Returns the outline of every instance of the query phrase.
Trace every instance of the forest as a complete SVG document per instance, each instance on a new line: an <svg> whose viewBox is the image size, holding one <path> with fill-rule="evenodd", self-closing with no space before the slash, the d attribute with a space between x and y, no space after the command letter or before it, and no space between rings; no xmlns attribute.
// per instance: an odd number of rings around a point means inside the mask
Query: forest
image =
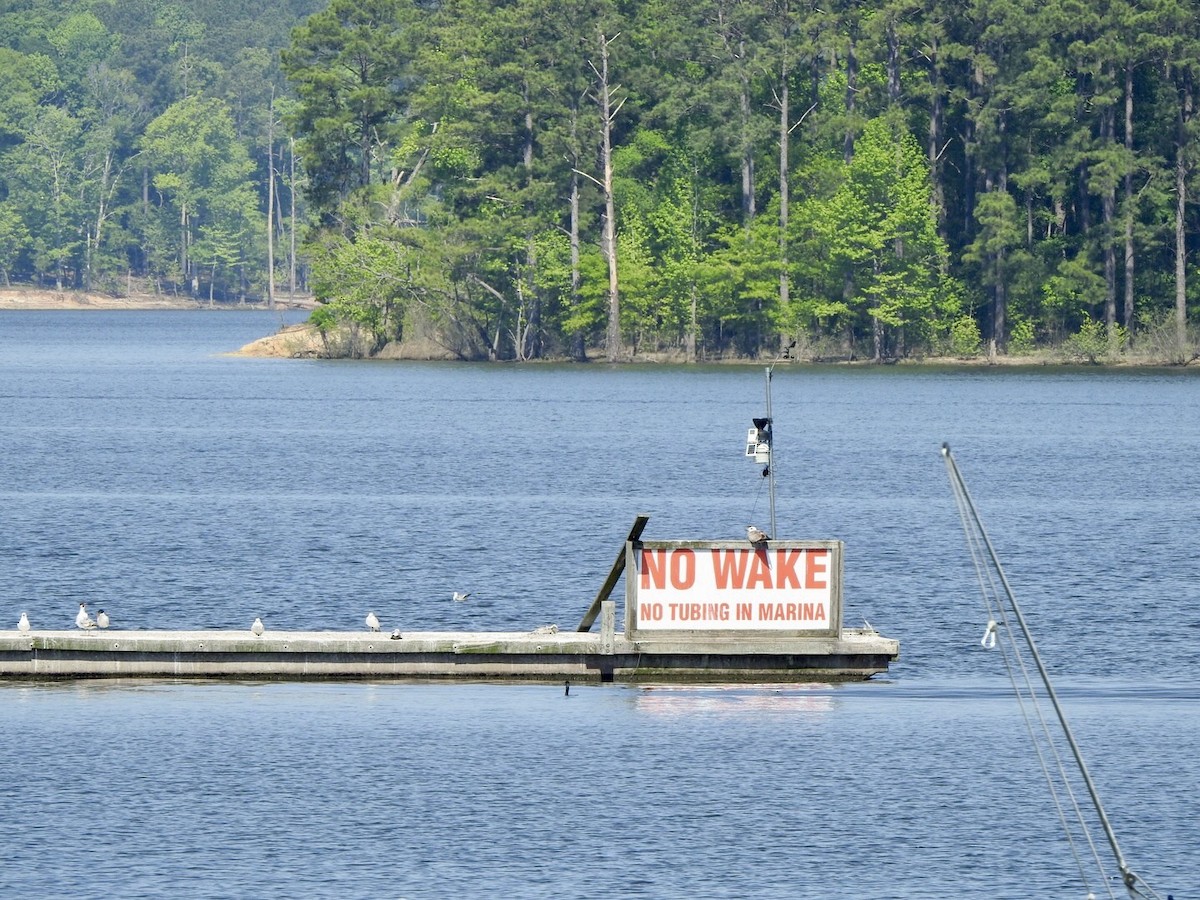
<svg viewBox="0 0 1200 900"><path fill-rule="evenodd" d="M1025 355L1049 348L1091 362L1136 358L1183 365L1200 357L1195 251L1200 244L1196 86L1200 69L1200 3L1195 0L967 0L830 0L267 0L255 4L226 0L3 0L0 4L0 279L122 293L135 283L221 302L273 302L278 293L312 292L320 302L311 319L337 355L372 355L391 342L419 340L460 359L719 359L792 355L815 360Z"/></svg>

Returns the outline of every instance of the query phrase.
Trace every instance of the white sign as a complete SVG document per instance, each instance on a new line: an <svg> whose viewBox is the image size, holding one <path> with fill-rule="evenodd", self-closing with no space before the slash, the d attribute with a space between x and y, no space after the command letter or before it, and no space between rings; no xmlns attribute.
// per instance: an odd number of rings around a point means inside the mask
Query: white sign
<svg viewBox="0 0 1200 900"><path fill-rule="evenodd" d="M774 542L759 549L745 544L682 542L649 542L633 548L633 564L626 571L633 583L628 591L627 621L638 631L817 631L835 634L840 627L841 542Z"/></svg>

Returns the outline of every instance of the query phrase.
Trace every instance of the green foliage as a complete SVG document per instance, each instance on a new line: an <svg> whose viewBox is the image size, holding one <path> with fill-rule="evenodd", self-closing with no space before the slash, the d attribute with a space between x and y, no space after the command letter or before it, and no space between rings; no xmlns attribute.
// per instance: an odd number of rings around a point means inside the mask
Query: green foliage
<svg viewBox="0 0 1200 900"><path fill-rule="evenodd" d="M800 296L788 323L797 327L832 318L842 326L867 329L873 320L893 329L904 329L906 339L931 345L935 335L947 325L954 305L947 281L940 274L948 252L936 229L936 220L930 200L929 170L920 149L910 134L886 116L866 122L851 160L813 168L808 175L814 190L795 209L800 281L810 289Z"/></svg>
<svg viewBox="0 0 1200 900"><path fill-rule="evenodd" d="M155 232L167 245L157 248L161 254L176 256L185 272L193 263L209 271L210 298L220 277L226 282L263 229L255 195L249 177L253 167L244 147L236 139L229 110L222 101L191 96L175 104L147 126L141 141L142 156L157 173L152 181L162 200L156 211L164 227ZM179 223L175 230L167 223Z"/></svg>
<svg viewBox="0 0 1200 900"><path fill-rule="evenodd" d="M1111 329L1107 328L1103 322L1086 317L1075 334L1069 336L1062 346L1062 352L1066 358L1091 364L1115 361L1120 358L1127 340L1127 332L1120 326L1115 326Z"/></svg>
<svg viewBox="0 0 1200 900"><path fill-rule="evenodd" d="M1007 348L1010 355L1028 355L1036 349L1036 337L1033 322L1028 319L1021 319L1013 323L1010 330Z"/></svg>
<svg viewBox="0 0 1200 900"><path fill-rule="evenodd" d="M1064 337L1087 323L1092 313L1102 308L1105 287L1103 277L1092 268L1085 258L1077 257L1062 261L1056 273L1043 284L1043 310L1056 332Z"/></svg>
<svg viewBox="0 0 1200 900"><path fill-rule="evenodd" d="M9 202L0 202L0 270L7 284L10 280L10 274L18 264L19 255L28 250L30 243L30 235L15 205Z"/></svg>
<svg viewBox="0 0 1200 900"><path fill-rule="evenodd" d="M309 177L308 194L318 212L331 217L354 189L366 188L379 173L374 164L377 158L386 157L406 105L407 69L411 61L411 25L417 13L409 0L333 0L327 8L315 14L293 32L292 45L282 53L282 66L300 101L296 107L290 125L300 137L300 148Z"/></svg>
<svg viewBox="0 0 1200 900"><path fill-rule="evenodd" d="M977 356L980 351L982 342L979 326L972 316L961 316L951 324L951 341L950 348L953 355L962 358Z"/></svg>
<svg viewBox="0 0 1200 900"><path fill-rule="evenodd" d="M1200 118L1188 104L1200 77L1200 19L1189 4L1083 6L1062 0L1036 4L780 4L591 0L266 0L252 5L221 0L46 0L0 8L0 269L8 277L87 287L135 274L239 298L265 285L268 220L277 253L302 237L298 270L328 298L327 313L352 328L361 353L416 328L458 355L525 359L543 352L575 354L603 339L609 313L599 106L600 36L607 35L621 331L640 350L756 355L788 335L895 358L969 345L968 316L1012 351L1070 340L1078 358L1090 358L1093 323L1114 316L1137 345L1137 330L1170 319L1180 346L1200 290L1193 253L1175 284L1175 239L1194 249L1200 224L1188 200L1200 191ZM1128 322L1121 294L1128 252L1136 300Z"/></svg>
<svg viewBox="0 0 1200 900"><path fill-rule="evenodd" d="M0 12L0 199L23 228L22 248L5 260L7 276L27 280L51 277L65 288L122 285L130 274L177 282L218 273L217 293L238 297L265 275L266 127L271 94L283 95L285 83L272 58L300 17L321 5L322 0L266 0L251 7L219 0L188 3L154 0L12 3ZM156 171L163 158L144 153L147 128L181 101L219 101L226 90L236 102L229 140L218 148L225 187L212 187L210 208L221 221L195 221L187 231L193 256L181 256L182 229L169 220L190 180L172 166ZM278 128L273 139L286 141L286 134ZM277 168L284 165L283 154L276 152ZM294 198L283 188L286 204Z"/></svg>

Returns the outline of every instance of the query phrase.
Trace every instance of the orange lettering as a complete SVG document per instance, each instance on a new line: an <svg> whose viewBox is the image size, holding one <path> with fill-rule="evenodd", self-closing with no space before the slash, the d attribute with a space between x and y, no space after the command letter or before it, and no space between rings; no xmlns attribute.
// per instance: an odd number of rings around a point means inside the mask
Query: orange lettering
<svg viewBox="0 0 1200 900"><path fill-rule="evenodd" d="M826 579L829 551L823 550L810 550L805 554L806 562L805 571L806 575L805 587L809 589L823 589L829 586Z"/></svg>
<svg viewBox="0 0 1200 900"><path fill-rule="evenodd" d="M746 569L747 551L742 550L724 551L713 549L712 554L716 587L723 590L732 587L739 590L743 587Z"/></svg>
<svg viewBox="0 0 1200 900"><path fill-rule="evenodd" d="M641 555L640 588L645 589L652 587L661 590L665 588L666 579L665 550L649 550L643 549Z"/></svg>
<svg viewBox="0 0 1200 900"><path fill-rule="evenodd" d="M776 551L775 588L781 588L790 587L794 589L800 589L800 580L795 568L797 563L804 554L802 550L785 550L781 549Z"/></svg>
<svg viewBox="0 0 1200 900"><path fill-rule="evenodd" d="M766 550L760 549L755 551L751 564L749 576L746 583L747 588L761 587L772 588L772 580Z"/></svg>
<svg viewBox="0 0 1200 900"><path fill-rule="evenodd" d="M689 549L680 549L672 553L671 558L670 577L672 586L679 590L686 590L691 588L695 581L695 565L694 552Z"/></svg>

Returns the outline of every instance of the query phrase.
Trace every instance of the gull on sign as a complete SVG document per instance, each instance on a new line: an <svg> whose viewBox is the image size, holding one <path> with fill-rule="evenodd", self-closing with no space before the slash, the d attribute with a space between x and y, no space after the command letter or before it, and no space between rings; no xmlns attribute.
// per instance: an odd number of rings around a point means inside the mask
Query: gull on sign
<svg viewBox="0 0 1200 900"><path fill-rule="evenodd" d="M769 540L769 536L763 531L755 525L747 525L747 536L749 541L754 544L762 543Z"/></svg>

